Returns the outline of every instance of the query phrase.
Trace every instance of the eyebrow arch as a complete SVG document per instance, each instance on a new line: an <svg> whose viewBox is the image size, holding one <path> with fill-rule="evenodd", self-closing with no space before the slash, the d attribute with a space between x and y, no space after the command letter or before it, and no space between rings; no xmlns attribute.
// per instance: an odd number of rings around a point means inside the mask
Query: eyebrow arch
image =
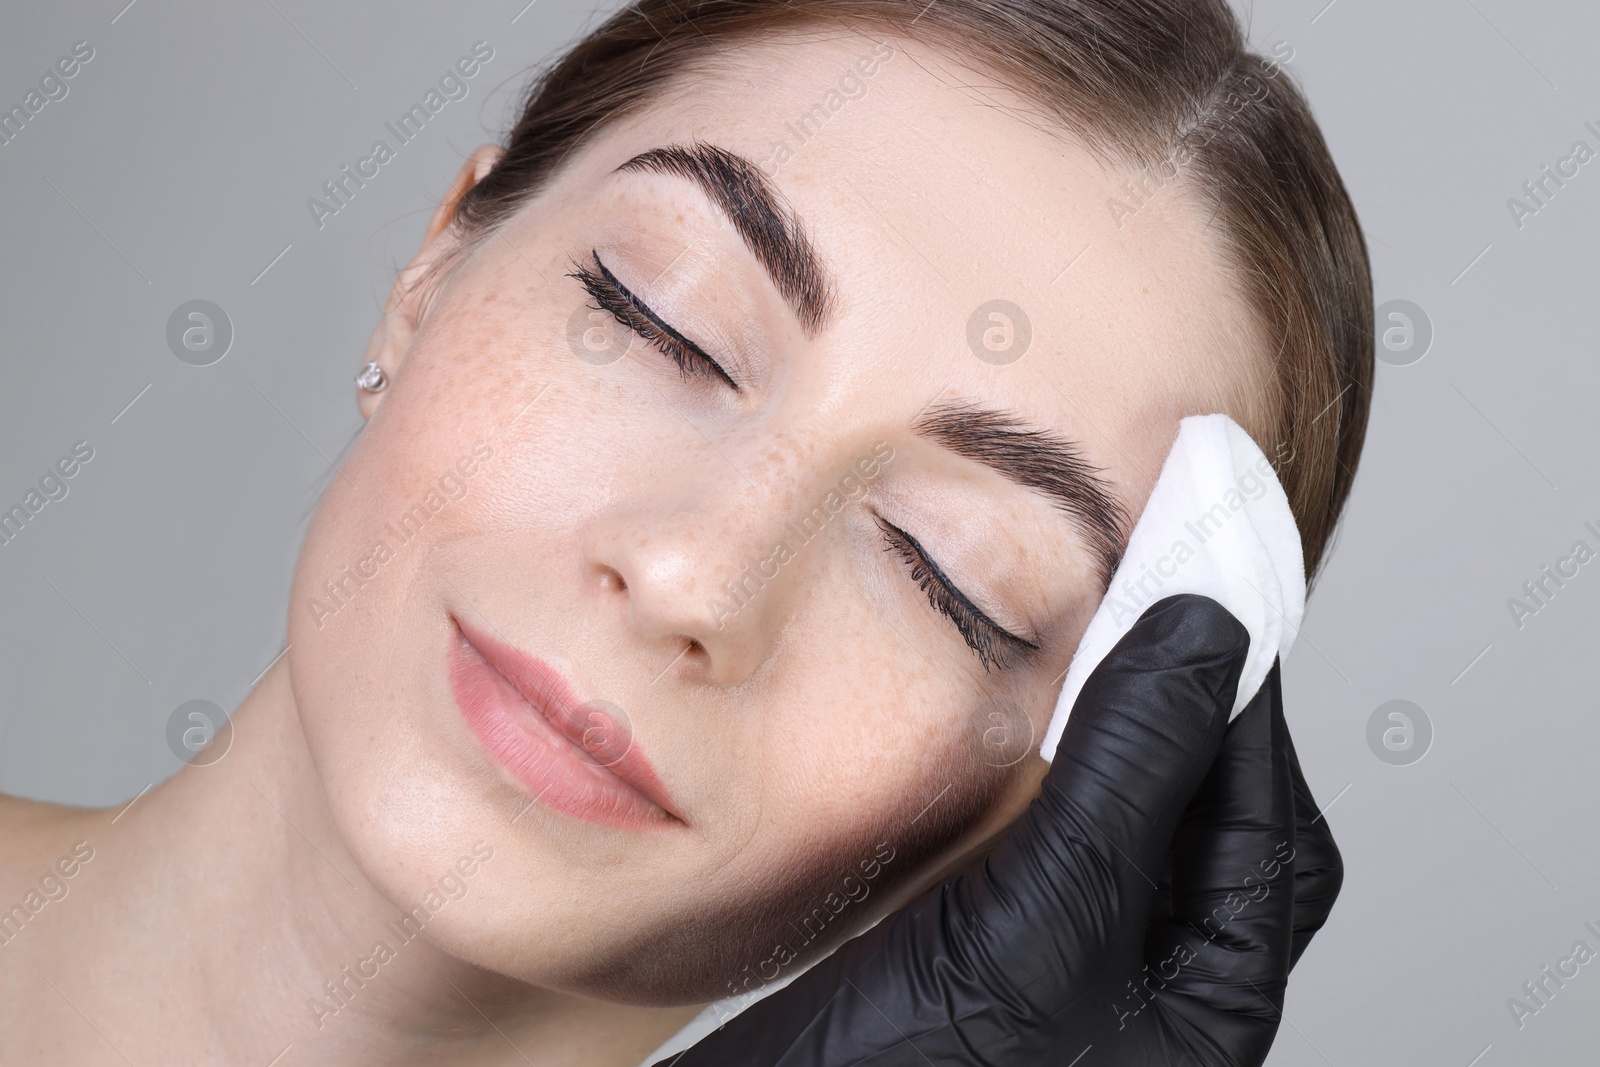
<svg viewBox="0 0 1600 1067"><path fill-rule="evenodd" d="M1047 496L1072 519L1095 556L1103 589L1108 589L1127 542L1129 523L1127 512L1097 468L1087 462L1078 444L1043 430L1031 429L1011 414L977 406L968 400L943 403L919 416L913 427L916 433L957 454L991 468L1009 480Z"/></svg>
<svg viewBox="0 0 1600 1067"><path fill-rule="evenodd" d="M808 340L825 328L835 308L835 284L807 235L806 227L762 170L749 159L717 145L696 141L688 145L665 145L640 153L617 167L616 171L654 172L682 177L692 180L732 223L743 240L796 314Z"/></svg>

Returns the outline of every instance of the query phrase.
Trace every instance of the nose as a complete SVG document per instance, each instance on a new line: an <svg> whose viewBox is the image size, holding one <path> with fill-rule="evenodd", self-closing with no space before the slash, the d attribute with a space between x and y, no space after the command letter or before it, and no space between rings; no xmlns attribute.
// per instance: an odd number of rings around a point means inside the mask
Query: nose
<svg viewBox="0 0 1600 1067"><path fill-rule="evenodd" d="M716 685L736 685L757 669L769 653L786 612L800 547L789 522L798 493L793 468L754 464L744 476L724 466L713 477L683 485L677 475L641 481L622 493L617 504L592 520L585 540L587 592L624 624L631 639L655 650L663 668L679 666Z"/></svg>

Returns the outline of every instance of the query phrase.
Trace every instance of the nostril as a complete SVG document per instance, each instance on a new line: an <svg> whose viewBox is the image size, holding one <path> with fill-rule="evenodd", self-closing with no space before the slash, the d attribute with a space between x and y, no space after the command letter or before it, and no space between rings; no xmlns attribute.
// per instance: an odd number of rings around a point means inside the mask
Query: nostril
<svg viewBox="0 0 1600 1067"><path fill-rule="evenodd" d="M602 566L599 571L598 582L599 586L603 591L620 593L626 592L628 587L626 581L618 570L608 567Z"/></svg>

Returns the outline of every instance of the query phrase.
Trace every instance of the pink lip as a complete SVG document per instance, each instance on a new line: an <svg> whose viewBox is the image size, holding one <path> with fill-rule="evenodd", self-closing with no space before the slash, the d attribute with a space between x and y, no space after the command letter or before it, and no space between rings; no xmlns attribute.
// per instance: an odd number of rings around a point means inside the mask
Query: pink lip
<svg viewBox="0 0 1600 1067"><path fill-rule="evenodd" d="M465 720L489 752L547 806L596 823L628 829L664 829L686 824L640 748L633 744L629 728L596 704L582 704L559 672L536 657L489 637L451 616L455 631L447 658L451 687Z"/></svg>

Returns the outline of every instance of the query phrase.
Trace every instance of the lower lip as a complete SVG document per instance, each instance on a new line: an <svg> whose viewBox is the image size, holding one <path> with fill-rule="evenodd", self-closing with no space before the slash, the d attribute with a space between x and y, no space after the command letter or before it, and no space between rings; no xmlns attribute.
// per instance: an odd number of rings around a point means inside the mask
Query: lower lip
<svg viewBox="0 0 1600 1067"><path fill-rule="evenodd" d="M451 688L468 725L488 751L541 802L551 808L591 822L625 829L663 829L678 825L680 821L599 764L570 741L502 675L452 626L453 643L448 658Z"/></svg>

